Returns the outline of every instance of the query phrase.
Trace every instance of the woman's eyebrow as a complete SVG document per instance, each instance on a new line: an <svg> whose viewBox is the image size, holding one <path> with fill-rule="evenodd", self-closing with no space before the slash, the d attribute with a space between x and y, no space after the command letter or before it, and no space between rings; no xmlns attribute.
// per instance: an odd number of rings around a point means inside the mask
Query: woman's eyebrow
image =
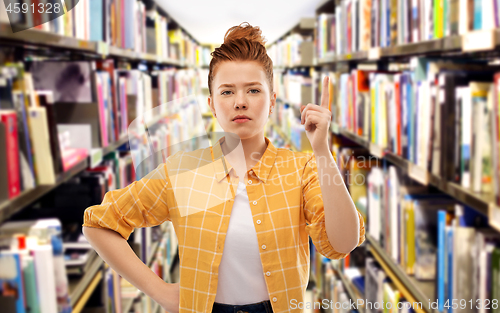
<svg viewBox="0 0 500 313"><path fill-rule="evenodd" d="M236 86L233 84L222 84L217 88L228 88ZM263 85L259 82L248 82L250 83L246 83L244 84L245 88L246 86L259 85Z"/></svg>

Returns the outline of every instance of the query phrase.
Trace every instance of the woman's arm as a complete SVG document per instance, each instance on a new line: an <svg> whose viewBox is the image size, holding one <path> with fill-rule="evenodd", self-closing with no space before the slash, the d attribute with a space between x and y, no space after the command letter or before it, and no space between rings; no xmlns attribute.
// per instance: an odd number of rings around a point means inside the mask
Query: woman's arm
<svg viewBox="0 0 500 313"><path fill-rule="evenodd" d="M145 264L140 260L131 248L127 241L118 233L112 230L89 227L83 226L83 233L89 242L103 260L121 276L146 294L159 304L167 311L177 313L179 310L179 284L169 284L165 282L158 276Z"/></svg>
<svg viewBox="0 0 500 313"><path fill-rule="evenodd" d="M332 114L329 108L329 89L330 87L328 75L323 79L323 87L320 105L309 104L301 109L301 121L305 126L306 134L311 144L314 154L307 167L309 175L317 170L318 179L313 179L307 183L313 186L318 183L314 180L319 180L323 202L326 233L329 243L336 251L345 255L349 253L364 241L364 233L363 222L344 183L328 145L328 134L330 126ZM309 185L307 189L314 189Z"/></svg>
<svg viewBox="0 0 500 313"><path fill-rule="evenodd" d="M326 232L330 243L338 252L345 253L349 253L358 246L360 239L360 218L354 203L347 189L333 157L329 149L316 151L315 154L319 179L324 206L325 222Z"/></svg>

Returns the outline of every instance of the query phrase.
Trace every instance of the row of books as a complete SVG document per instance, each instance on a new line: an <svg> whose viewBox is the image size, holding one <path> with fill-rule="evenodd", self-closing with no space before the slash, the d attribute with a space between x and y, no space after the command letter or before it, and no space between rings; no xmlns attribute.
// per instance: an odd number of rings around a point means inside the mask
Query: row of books
<svg viewBox="0 0 500 313"><path fill-rule="evenodd" d="M300 151L312 151L312 148L306 135L304 126L300 122L300 116L298 119L297 116L296 109L292 106L285 102L278 101L273 112L270 117L271 121L270 136L279 136L293 149Z"/></svg>
<svg viewBox="0 0 500 313"><path fill-rule="evenodd" d="M54 227L54 233L60 237L61 224L57 218L64 212L65 228L67 233L62 234L65 243L57 243L54 238L48 241L50 256L62 244L65 271L63 276L55 276L55 283L60 284L66 277L66 284L69 279L78 279L87 273L97 256L86 240L81 234L81 228L83 212L89 206L101 203L106 192L119 188L124 188L137 178L130 151L120 151L116 150L106 155L99 166L87 169L67 182L58 187L58 192L54 194L53 204L43 204L39 211L28 210L23 211L24 215L17 218L30 218L35 220L27 221L14 221L4 223L0 229L3 240L0 250L0 255L10 255L20 249L19 245L31 247L23 242L31 242L31 239L18 238L18 234L23 232L30 236L41 234L51 234L52 228L45 230L41 227ZM170 277L170 266L176 254L177 246L177 239L170 221L156 227L135 229L129 242L140 259L154 270L156 274L165 279L171 280L176 278ZM108 268L105 277L107 297L103 300L108 308L107 312L122 312L120 307L123 298L128 297L136 298L139 294L136 288L127 283ZM52 295L38 292L34 293L23 289L24 293L33 299L22 308L18 307L7 312L71 312L71 307L67 308L67 304L58 292L57 303L61 302L61 310L55 311L52 304L41 301L40 297L51 299ZM51 290L54 281L45 277L37 282L37 289ZM14 301L14 293L5 290L1 294L6 297L1 302L11 305ZM19 258L22 265L30 259L24 255L37 257L35 253L30 250ZM37 217L44 212L53 215L51 219ZM26 288L26 283L16 286ZM68 289L60 286L61 292ZM55 271L48 269L49 274ZM16 295L21 291L18 287ZM151 171L149 167L144 171Z"/></svg>
<svg viewBox="0 0 500 313"><path fill-rule="evenodd" d="M72 312L68 280L75 275L74 264L77 260L74 254L82 254L81 250L88 251L92 256L85 259L85 267L89 267L98 257L83 237L84 242L62 242L61 233L61 222L55 218L26 221L7 222L0 227L0 233L2 237L2 245L0 251L1 274L0 302L4 312L20 313L25 312L52 313L56 312L67 313ZM138 248L138 255L158 276L166 281L172 281L170 274L172 261L177 249L177 239L169 221L159 226L136 230L131 245ZM104 277L105 294L104 303L109 313L123 313L121 305L124 298L136 298L142 294L112 269L107 267ZM151 313L151 304L142 312ZM146 251L148 258L143 257ZM77 273L80 278L83 273ZM152 245L155 241L159 245Z"/></svg>
<svg viewBox="0 0 500 313"><path fill-rule="evenodd" d="M339 5L335 7L334 12L320 14L317 18L317 27L315 41L317 58L322 58L334 55L341 55L359 51L364 51L376 47L387 47L442 38L448 36L465 34L471 31L482 30L491 30L499 27L500 7L497 1L493 0L482 1L466 0L462 1L446 0L417 0L413 1L395 0L342 0Z"/></svg>
<svg viewBox="0 0 500 313"><path fill-rule="evenodd" d="M372 256L366 256L359 265L345 268L340 268L338 260L325 260L322 270L324 278L322 290L324 299L333 300L333 308L331 304L324 312L340 312L341 302L338 296L336 297L338 290L346 290L345 284L349 285L352 295L346 294L350 301L343 300L350 304L355 303L354 307L367 313L390 312L406 313L415 312L416 307L420 308L423 307L408 301L394 283L388 276ZM352 305L343 305L348 308L352 309ZM338 278L341 274L345 280ZM339 303L335 306L338 301Z"/></svg>
<svg viewBox="0 0 500 313"><path fill-rule="evenodd" d="M312 312L365 312L369 313L392 312L404 313L409 312L416 312L415 308L421 309L425 304L421 304L409 302L388 275L374 258L366 252L364 244L352 252L346 258L338 260L330 260L320 254L311 245L311 270L315 279L314 291L316 296Z"/></svg>
<svg viewBox="0 0 500 313"><path fill-rule="evenodd" d="M4 223L0 228L0 232L2 236L2 247L0 251L1 276L0 299L2 310L6 312L14 312L18 313L29 312L51 313L55 312L62 313L68 313L72 311L70 303L68 283L63 253L63 244L61 236L61 222L57 219L43 219L32 221L20 221Z"/></svg>
<svg viewBox="0 0 500 313"><path fill-rule="evenodd" d="M312 101L311 88L312 81L309 69L304 70L294 69L295 70L289 69L285 71L275 70L273 74L273 89L276 93L278 98L284 100L297 107L300 108L300 105L306 105Z"/></svg>
<svg viewBox="0 0 500 313"><path fill-rule="evenodd" d="M53 96L51 90L35 91L31 80L25 81L23 68L17 64L4 68L6 74L1 76L0 127L0 149L2 156L0 165L3 172L9 175L2 175L0 200L16 197L23 191L31 189L38 185L54 183L57 175L72 168L77 163L86 158L88 154L87 150L72 146L71 141L65 128L58 128L56 123Z"/></svg>
<svg viewBox="0 0 500 313"><path fill-rule="evenodd" d="M306 302L304 306L305 309L311 309L312 312L345 313L352 312L350 297L342 281L334 271L331 263L327 262L322 273L324 283L321 290L315 289L315 295L316 293L315 301Z"/></svg>
<svg viewBox="0 0 500 313"><path fill-rule="evenodd" d="M23 63L8 64L3 67L0 89L1 143L0 148L2 168L10 174L3 177L1 187L3 200L15 197L23 191L31 189L38 185L55 184L58 175L70 169L88 155L95 149L102 148L129 136L129 126L138 116L145 115L147 121L151 121L156 110L164 116L176 113L193 127L201 120L201 113L196 114L200 109L192 104L190 111L185 108L179 112L169 112L174 106L168 104L175 99L191 96L200 94L199 73L194 70L182 70L168 69L149 72L134 70L115 69L112 59L97 62L79 61L43 61L30 64L30 72L25 71ZM180 128L178 121L168 125L174 139Z"/></svg>
<svg viewBox="0 0 500 313"><path fill-rule="evenodd" d="M91 185L94 189L100 189L90 196L76 190L74 195L88 199L85 204L78 209L83 217L83 210L92 205L100 204L105 194L111 190L124 188L134 181L140 179L145 175L153 170L156 165L151 162L143 162L139 164L134 164L134 152L127 149L126 151L115 150L107 155L99 166L87 170L72 180L73 187L81 185L82 179L99 179ZM135 229L130 238L129 242L139 258L146 264L162 279L171 282L178 279L170 276L171 266L177 250L177 238L171 222L167 221L159 226ZM108 308L107 313L119 313L124 312L122 307L123 299L132 298L134 303L132 308L135 312L154 313L153 309L156 304L149 297L145 296L134 286L108 268L106 277L107 295L105 304Z"/></svg>
<svg viewBox="0 0 500 313"><path fill-rule="evenodd" d="M132 240L134 247L140 247L136 252L143 262L149 266L159 277L166 281L169 280L176 280L170 274L172 264L177 253L178 243L177 238L172 223L167 221L159 226L154 227L135 229ZM124 279L121 284L122 288L122 293L124 297L130 297L134 298L141 293L140 291Z"/></svg>
<svg viewBox="0 0 500 313"><path fill-rule="evenodd" d="M62 4L60 10L55 8L51 11L52 4L45 1L24 1L21 6L13 4L9 10L0 10L0 22L5 23L11 22L12 30L17 31L33 28L61 35L89 41L103 42L111 46L129 50L139 53L149 53L164 59L176 60L183 64L204 65L202 55L207 48L200 45L180 27L169 29L170 18L162 15L154 7L148 11L144 2L136 0L93 0L91 1L69 1ZM42 8L47 7L47 13L42 9L33 10L33 5L37 4ZM67 13L63 10L62 5L66 5ZM103 49L102 53L106 53L108 49Z"/></svg>
<svg viewBox="0 0 500 313"><path fill-rule="evenodd" d="M386 169L376 162L367 162L366 150L343 147L338 153L337 161L352 197L358 208L366 218L367 234L381 245L389 257L409 275L421 281L434 281L436 293L432 295L438 302L440 312L449 311L453 299L465 299L480 302L477 312L484 312L487 308L485 304L493 299L498 292L498 285L487 278L497 271L500 264L497 254L500 249L499 233L488 227L487 217L443 194L430 192L428 188L417 184L403 175L396 167L391 165Z"/></svg>
<svg viewBox="0 0 500 313"><path fill-rule="evenodd" d="M298 33L293 33L277 41L267 48L267 52L269 56L273 62L273 66L278 67L292 67L301 65L307 56L302 54L301 53L301 45L303 42L312 41L312 36L304 36Z"/></svg>
<svg viewBox="0 0 500 313"><path fill-rule="evenodd" d="M331 73L335 96L332 104L333 120L341 127L394 154L401 156L426 171L478 193L487 194L493 193L497 195L496 202L500 203L499 171L500 145L498 91L498 69L485 67L484 64L465 64L441 60L432 60L421 58L416 60L414 70L399 72L383 72L354 70L350 73Z"/></svg>
<svg viewBox="0 0 500 313"><path fill-rule="evenodd" d="M452 306L452 299L479 299L483 303L495 298L488 296L495 292L491 284L482 277L476 275L480 271L491 274L495 269L491 265L493 247L485 248L484 233L496 233L490 229L477 231L473 228L481 225L470 225L470 221L479 219L472 209L461 205L447 196L440 194L428 194L425 189L407 178L404 187L398 187L401 175L394 166L390 166L387 174L381 169L379 160L368 155L366 150L350 148L335 152L340 169L348 167L343 173L356 206L368 218L367 229L371 237L380 242L382 246L407 273L421 280L434 280L436 285L436 290L446 290L435 295L441 306L441 311ZM352 80L349 84L343 83L343 92L334 83L332 105L335 110L336 101L347 98L354 104L363 103L364 98L370 101L373 97L386 96L387 92L374 90L372 79L379 75L394 75L399 73L364 73L367 77L360 79L359 70L344 75L346 81ZM453 212L455 226L446 232L446 238L450 238L454 232L458 235L446 245L438 246L438 212ZM462 251L473 251L484 256L481 263L468 264L467 278L456 272L458 268L471 259L461 259ZM370 106L368 118L361 118L368 126L373 121L384 126L396 120L387 115L373 115L374 109ZM467 226L469 234L469 241L478 245L462 250L463 237L462 233ZM354 128L359 124L352 122L352 114L342 120L341 127L348 127L349 121ZM345 105L339 104L341 112L355 113L364 116L356 109L347 110ZM365 98L360 93L348 90L357 90L364 83L367 94ZM437 66L426 61L423 73L427 78L427 70ZM335 73L336 77L331 77L334 82L342 81L341 73ZM362 159L355 162L354 153L362 155ZM363 132L347 128L361 137ZM364 137L372 142L371 131ZM450 96L443 93L442 102ZM446 257L438 257L444 250ZM481 217L483 227L488 225ZM385 112L393 112L397 110L386 109ZM408 188L403 193L400 188ZM346 117L339 113L338 117ZM458 245L453 254L453 248ZM448 270L456 266L454 270Z"/></svg>

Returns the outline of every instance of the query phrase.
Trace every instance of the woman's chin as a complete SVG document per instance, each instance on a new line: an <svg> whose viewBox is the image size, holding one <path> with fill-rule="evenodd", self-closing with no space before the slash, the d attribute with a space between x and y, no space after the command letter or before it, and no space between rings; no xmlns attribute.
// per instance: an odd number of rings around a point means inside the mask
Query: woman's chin
<svg viewBox="0 0 500 313"><path fill-rule="evenodd" d="M237 136L242 140L250 138L254 136L256 134L248 130L238 129L232 129L230 132L236 136Z"/></svg>

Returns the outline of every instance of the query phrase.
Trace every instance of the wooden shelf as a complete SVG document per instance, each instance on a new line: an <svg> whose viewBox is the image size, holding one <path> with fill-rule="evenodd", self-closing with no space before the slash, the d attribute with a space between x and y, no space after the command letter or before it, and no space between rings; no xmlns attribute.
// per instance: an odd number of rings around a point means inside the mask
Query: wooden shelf
<svg viewBox="0 0 500 313"><path fill-rule="evenodd" d="M338 275L342 282L347 293L352 300L357 304L358 299L365 301L363 298L359 298L354 286L352 284L340 271L335 270L335 273ZM365 313L365 307L358 306L356 305L357 310L361 313Z"/></svg>
<svg viewBox="0 0 500 313"><path fill-rule="evenodd" d="M467 189L466 189L459 185L445 180L430 173L427 173L428 181L429 185L434 186L444 193L450 196L483 214L488 216L490 206L492 206L494 202L494 194L479 194ZM401 169L408 174L411 170L413 163L393 153L384 150L383 158ZM369 141L343 129L339 129L339 134L344 137L369 150L372 155L373 153L373 145L371 145Z"/></svg>
<svg viewBox="0 0 500 313"><path fill-rule="evenodd" d="M114 151L122 145L128 142L129 140L129 139L128 135L125 135L117 141L109 144L108 146L102 149L103 151L103 156L107 155L109 153Z"/></svg>
<svg viewBox="0 0 500 313"><path fill-rule="evenodd" d="M0 223L4 222L14 214L18 212L34 202L50 192L60 185L84 170L88 167L89 163L88 158L85 158L69 170L63 173L56 178L56 183L52 185L39 185L32 189L24 191L19 195L12 199L7 200L1 203L0 204Z"/></svg>
<svg viewBox="0 0 500 313"><path fill-rule="evenodd" d="M315 26L315 23L316 19L312 17L304 17L299 20L293 27L277 39L271 43L265 45L268 48L275 44L290 34L295 33L299 33L305 35L313 34Z"/></svg>
<svg viewBox="0 0 500 313"><path fill-rule="evenodd" d="M429 299L435 302L435 281L424 281L426 282L419 281L405 273L401 267L393 261L376 241L368 234L365 234L369 244L369 249L370 251L386 273L391 279L395 285L409 303L418 302L422 304L422 309L414 308L417 313L440 313L436 310L429 309Z"/></svg>
<svg viewBox="0 0 500 313"><path fill-rule="evenodd" d="M10 218L14 214L20 211L29 205L40 199L47 194L59 186L88 168L90 164L90 156L89 156L75 165L74 167L56 177L56 183L52 185L39 185L32 189L23 192L15 198L7 200L1 203L0 204L0 223L1 223ZM103 156L115 150L123 144L128 142L128 136L125 136L116 142L110 144L106 147L102 148Z"/></svg>
<svg viewBox="0 0 500 313"><path fill-rule="evenodd" d="M109 56L117 57L126 59L135 60L140 60L154 63L172 65L180 67L186 67L191 66L182 63L178 60L167 58L153 54L147 53L136 52L131 50L122 49L114 46L109 46Z"/></svg>
<svg viewBox="0 0 500 313"><path fill-rule="evenodd" d="M80 277L70 278L69 281L69 288L70 302L72 307L74 308L76 304L80 301L81 297L86 293L97 274L102 274L100 271L104 263L102 259L98 256L97 256L88 270L84 275Z"/></svg>
<svg viewBox="0 0 500 313"><path fill-rule="evenodd" d="M381 59L405 57L416 55L426 55L454 53L454 56L466 56L470 52L462 52L462 42L465 36L459 35L455 35L444 38L407 44L388 47L373 48L368 51L358 51L343 55L333 55L318 60L317 65L330 65L342 62L357 61L355 62L366 61L376 61ZM490 52L496 49L500 46L500 29L495 29L493 34L494 38L494 49L492 50L476 51L479 52ZM370 58L371 55L378 55L378 58Z"/></svg>
<svg viewBox="0 0 500 313"><path fill-rule="evenodd" d="M87 53L97 53L97 43L95 42L82 40L72 37L63 36L53 33L33 28L22 31L13 34L10 23L0 23L0 42L12 41L23 44L29 47L30 45L34 46L58 48L76 50Z"/></svg>
<svg viewBox="0 0 500 313"><path fill-rule="evenodd" d="M79 39L33 28L19 32L13 33L9 23L0 23L0 43L5 44L15 44L20 45L26 48L32 49L55 48L92 55L96 58L101 58L116 57L125 59L143 61L180 67L192 67L195 65L183 63L177 60L166 58L152 54L138 52L109 45L105 42L89 41Z"/></svg>

